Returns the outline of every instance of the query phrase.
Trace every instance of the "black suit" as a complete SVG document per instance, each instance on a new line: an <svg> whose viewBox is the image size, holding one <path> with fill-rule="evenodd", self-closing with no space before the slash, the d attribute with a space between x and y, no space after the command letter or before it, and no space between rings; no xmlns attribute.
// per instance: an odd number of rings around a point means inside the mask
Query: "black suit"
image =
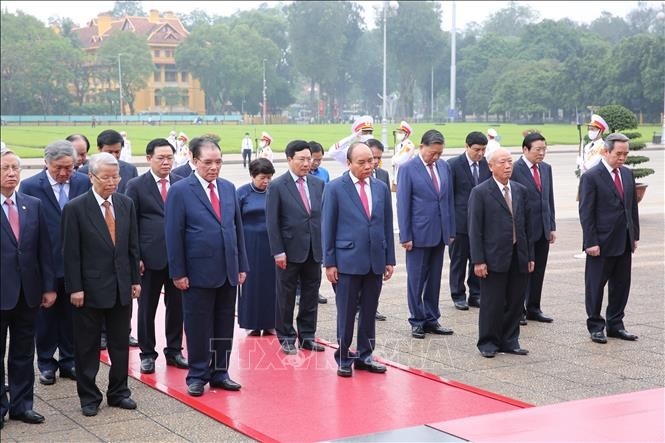
<svg viewBox="0 0 665 443"><path fill-rule="evenodd" d="M526 187L529 208L531 216L530 221L531 225L530 229L531 239L534 245L535 268L533 273L529 274L527 285L524 296L525 307L527 314L541 314L541 298L543 282L547 263L551 235L551 231L556 231L552 172L551 166L543 161L538 167L541 186L541 190L537 187L533 173L522 157L521 158L515 162L511 179L520 183Z"/></svg>
<svg viewBox="0 0 665 443"><path fill-rule="evenodd" d="M608 334L624 329L623 318L630 290L632 253L640 233L637 201L635 195L635 183L633 174L630 168L620 167L620 174L623 190L622 199L613 180L613 176L606 168L604 159L599 164L590 169L580 177L579 215L583 233L583 249L595 246L600 246L600 256L587 255L585 271L585 296L587 316L587 325L589 332L598 332L607 327ZM607 322L601 315L604 288L608 281L608 302L606 315Z"/></svg>
<svg viewBox="0 0 665 443"><path fill-rule="evenodd" d="M469 291L469 300L480 302L480 280L474 275L473 265L470 259L469 240L467 225L468 203L470 192L476 185L466 153L449 160L454 194L455 217L456 231L455 240L449 247L450 264L449 283L452 301L466 301L466 290L464 284L465 276ZM486 160L482 158L478 163L478 184L492 177ZM468 266L468 277L466 275Z"/></svg>
<svg viewBox="0 0 665 443"><path fill-rule="evenodd" d="M161 184L157 183L152 173L149 171L127 183L126 195L133 200L138 223L140 255L144 265L144 272L141 279L142 290L139 299L138 322L138 339L141 350L141 359L148 358L156 359L158 354L155 350L155 317L162 289L164 288L166 346L163 352L165 356L175 356L182 351L183 319L181 292L175 287L171 278L169 278L165 236L164 209L165 205L161 193ZM181 178L170 173L168 181L172 184Z"/></svg>
<svg viewBox="0 0 665 443"><path fill-rule="evenodd" d="M292 174L288 171L271 182L267 190L266 207L266 217L271 255L286 254L287 266L285 270L277 268L277 283L276 332L281 342L295 343L296 337L301 340L314 340L317 322L318 296L321 279L322 245L321 230L321 210L324 181L310 175L306 176L306 185L309 190L311 213L307 212ZM295 305L295 297L298 280L301 286L301 294L297 319L297 333L293 326L293 313Z"/></svg>
<svg viewBox="0 0 665 443"><path fill-rule="evenodd" d="M194 171L190 165L189 162L185 163L185 164L173 169L171 172L174 175L182 177L188 177Z"/></svg>
<svg viewBox="0 0 665 443"><path fill-rule="evenodd" d="M126 187L129 181L133 178L138 177L138 172L137 168L133 165L122 160L118 160L119 168L119 175L121 176L121 180L118 185L117 192L123 194L126 192ZM89 171L89 166L86 164L85 166L81 166L78 170L78 172L88 175Z"/></svg>
<svg viewBox="0 0 665 443"><path fill-rule="evenodd" d="M381 168L376 168L373 175L375 178L381 181L386 184L389 190L391 189L390 179L388 171L385 170Z"/></svg>
<svg viewBox="0 0 665 443"><path fill-rule="evenodd" d="M128 337L131 312L131 286L139 283L139 244L135 209L131 199L116 192L110 198L115 216L116 242L114 246L99 204L92 190L70 201L63 209L62 227L63 249L65 264L65 286L68 293L84 291L84 305L74 310L74 327L75 357L77 373L77 388L82 407L99 405L103 396L94 382L99 368L99 346L102 323L106 321L108 341L108 351L112 364L109 374L107 401L112 405L131 395L127 386L128 366Z"/></svg>
<svg viewBox="0 0 665 443"><path fill-rule="evenodd" d="M494 352L519 348L519 321L522 311L522 300L528 272L528 263L534 260L533 246L529 239L530 211L527 202L527 189L515 181L510 181L512 205L512 214L496 181L492 178L475 187L470 193L468 215L468 230L470 242L471 259L474 264L486 263L488 270L488 277L480 279L481 297L479 320L479 339L477 345L480 351ZM516 240L513 244L513 225Z"/></svg>

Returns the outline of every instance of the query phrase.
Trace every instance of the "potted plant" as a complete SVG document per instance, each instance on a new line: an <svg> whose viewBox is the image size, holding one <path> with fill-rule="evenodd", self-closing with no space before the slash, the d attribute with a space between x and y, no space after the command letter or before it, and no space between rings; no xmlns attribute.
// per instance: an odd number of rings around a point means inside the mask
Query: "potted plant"
<svg viewBox="0 0 665 443"><path fill-rule="evenodd" d="M604 118L608 125L610 133L623 131L627 129L636 129L638 125L637 119L631 111L620 105L608 105L599 109L597 113ZM631 167L636 181L636 195L638 203L641 201L646 191L648 184L636 180L655 173L654 169L634 166L649 161L649 157L641 155L629 155L626 160L625 164ZM642 137L642 134L638 132L622 132L631 140L629 144L630 151L638 151L646 148L646 143L636 140Z"/></svg>

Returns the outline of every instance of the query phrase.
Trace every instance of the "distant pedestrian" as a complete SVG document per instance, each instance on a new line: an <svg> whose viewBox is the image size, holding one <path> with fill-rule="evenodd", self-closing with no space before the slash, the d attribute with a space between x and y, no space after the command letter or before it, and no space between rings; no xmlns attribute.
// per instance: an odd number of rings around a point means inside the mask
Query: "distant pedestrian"
<svg viewBox="0 0 665 443"><path fill-rule="evenodd" d="M241 152L243 160L243 168L246 168L248 163L252 161L253 144L250 137L250 133L246 132L243 139L241 143Z"/></svg>

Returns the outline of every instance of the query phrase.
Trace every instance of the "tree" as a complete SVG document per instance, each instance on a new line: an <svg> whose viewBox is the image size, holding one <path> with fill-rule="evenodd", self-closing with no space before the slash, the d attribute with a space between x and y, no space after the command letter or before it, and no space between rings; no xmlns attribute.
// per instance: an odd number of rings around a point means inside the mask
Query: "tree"
<svg viewBox="0 0 665 443"><path fill-rule="evenodd" d="M490 15L485 21L483 25L483 32L503 36L521 36L525 26L536 22L538 18L538 13L528 6L519 4L515 1L511 1L508 7L502 9Z"/></svg>
<svg viewBox="0 0 665 443"><path fill-rule="evenodd" d="M103 42L96 54L98 68L95 74L108 83L117 85L119 74L119 62L122 75L122 95L125 102L129 107L130 114L134 114L134 105L136 93L147 85L148 76L155 71L150 49L147 43L146 38L127 31L118 31Z"/></svg>
<svg viewBox="0 0 665 443"><path fill-rule="evenodd" d="M588 30L592 33L601 37L606 41L615 44L631 32L629 24L621 17L617 17L606 11L601 12L601 16L596 19L589 25Z"/></svg>
<svg viewBox="0 0 665 443"><path fill-rule="evenodd" d="M186 91L180 88L176 87L165 87L156 92L157 97L164 100L165 105L169 108L169 112L173 112L173 107L177 106L181 106L185 100L187 96Z"/></svg>
<svg viewBox="0 0 665 443"><path fill-rule="evenodd" d="M204 25L210 25L214 24L217 18L216 16L209 16L204 10L200 9L193 9L189 14L181 13L176 14L180 20L185 28L190 32L199 26Z"/></svg>
<svg viewBox="0 0 665 443"><path fill-rule="evenodd" d="M116 1L113 9L111 12L112 17L117 18L121 18L126 15L131 16L145 16L147 15L143 9L141 1Z"/></svg>

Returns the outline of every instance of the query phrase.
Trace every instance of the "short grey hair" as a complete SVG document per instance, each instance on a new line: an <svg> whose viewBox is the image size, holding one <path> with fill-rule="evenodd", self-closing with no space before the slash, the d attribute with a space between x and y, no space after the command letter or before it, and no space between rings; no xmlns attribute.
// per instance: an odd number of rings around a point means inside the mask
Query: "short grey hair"
<svg viewBox="0 0 665 443"><path fill-rule="evenodd" d="M0 158L8 155L12 155L16 157L19 167L21 166L21 158L13 151L9 149L5 146L0 152Z"/></svg>
<svg viewBox="0 0 665 443"><path fill-rule="evenodd" d="M57 140L46 146L44 153L44 158L46 163L50 163L61 159L65 157L71 157L75 163L78 156L76 151L71 142L66 140Z"/></svg>
<svg viewBox="0 0 665 443"><path fill-rule="evenodd" d="M497 148L490 153L487 159L488 163L493 161L495 156L500 153L506 153L510 155L512 159L512 154L507 149L503 148Z"/></svg>
<svg viewBox="0 0 665 443"><path fill-rule="evenodd" d="M102 165L111 165L115 166L119 168L119 164L116 158L111 154L104 152L93 155L89 159L89 172L96 175Z"/></svg>
<svg viewBox="0 0 665 443"><path fill-rule="evenodd" d="M608 135L606 139L605 140L605 148L607 152L612 152L614 148L615 143L618 142L629 142L630 140L627 136L621 133L613 133L609 135Z"/></svg>

